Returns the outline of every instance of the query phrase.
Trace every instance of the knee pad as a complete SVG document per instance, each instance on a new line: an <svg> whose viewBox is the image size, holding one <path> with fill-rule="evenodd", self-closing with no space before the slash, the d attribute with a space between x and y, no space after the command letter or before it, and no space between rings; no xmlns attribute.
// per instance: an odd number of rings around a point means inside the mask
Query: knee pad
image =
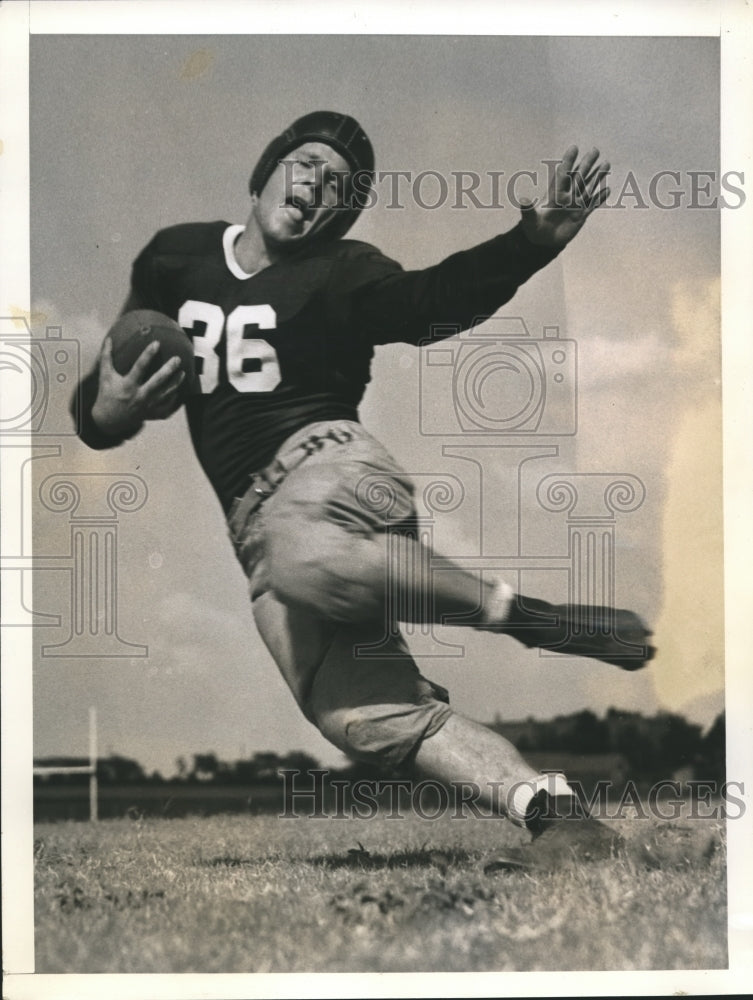
<svg viewBox="0 0 753 1000"><path fill-rule="evenodd" d="M315 720L321 734L351 759L369 763L387 762L391 748L388 741L380 730L378 718L370 706L366 709L351 707L320 711Z"/></svg>
<svg viewBox="0 0 753 1000"><path fill-rule="evenodd" d="M431 699L419 704L396 704L368 705L320 711L315 719L318 728L325 737L352 759L395 769L408 759L422 740L434 734L448 720L451 710L448 704Z"/></svg>
<svg viewBox="0 0 753 1000"><path fill-rule="evenodd" d="M305 706L307 716L328 740L350 757L362 761L396 768L410 755L421 740L435 733L444 724L451 713L447 691L420 674L401 635L397 634L385 635L381 622L337 627L313 680ZM371 655L358 655L362 646L370 650Z"/></svg>

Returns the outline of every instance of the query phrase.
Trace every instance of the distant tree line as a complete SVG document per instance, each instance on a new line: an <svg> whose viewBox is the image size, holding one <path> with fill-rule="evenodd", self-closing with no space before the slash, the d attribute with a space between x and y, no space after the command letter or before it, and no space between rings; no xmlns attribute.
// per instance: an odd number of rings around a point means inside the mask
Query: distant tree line
<svg viewBox="0 0 753 1000"><path fill-rule="evenodd" d="M260 752L247 759L228 762L219 759L214 752L193 754L191 767L183 757L179 757L176 761L177 781L189 784L200 784L213 783L227 785L240 785L278 782L280 770L292 769L303 771L321 767L316 758L302 751L293 751L283 755L272 752Z"/></svg>
<svg viewBox="0 0 753 1000"><path fill-rule="evenodd" d="M512 742L522 753L547 752L585 755L620 754L625 759L629 777L644 780L659 780L686 769L695 776L721 783L725 780L725 719L723 713L718 716L707 733L703 734L701 726L689 722L681 715L661 712L651 717L610 708L603 719L587 710L542 721L531 718L515 722L496 720L488 726ZM176 776L165 780L159 772L146 773L138 761L117 754L97 760L97 780L104 785L145 784L178 784L188 786L245 786L279 783L281 770L307 771L321 766L314 757L302 750L285 753L263 752L232 762L222 761L214 752L194 753L189 761L183 756L176 760ZM34 777L34 784L84 784L88 779L77 774ZM376 768L354 763L342 769L342 776L354 778L378 774ZM89 763L82 758L55 757L37 761L41 766L73 766Z"/></svg>
<svg viewBox="0 0 753 1000"><path fill-rule="evenodd" d="M288 769L308 770L320 766L315 757L302 751L293 751L283 755L272 752L260 752L247 759L228 762L219 759L214 752L192 754L191 764L182 756L176 760L176 776L166 780L157 770L148 775L140 763L133 759L114 754L98 759L96 771L99 784L105 785L141 784L222 785L254 785L279 782L279 770ZM45 775L33 777L35 785L50 784L80 784L88 782L88 775ZM36 764L51 767L88 765L88 758L58 756L36 760Z"/></svg>
<svg viewBox="0 0 753 1000"><path fill-rule="evenodd" d="M588 755L617 753L624 756L630 777L657 780L685 769L705 779L723 782L725 777L725 716L722 712L704 735L701 726L690 722L681 715L667 712L660 712L650 717L637 713L610 708L602 719L588 709L542 722L532 718L519 722L507 722L497 719L489 727L509 739L522 753L541 751Z"/></svg>

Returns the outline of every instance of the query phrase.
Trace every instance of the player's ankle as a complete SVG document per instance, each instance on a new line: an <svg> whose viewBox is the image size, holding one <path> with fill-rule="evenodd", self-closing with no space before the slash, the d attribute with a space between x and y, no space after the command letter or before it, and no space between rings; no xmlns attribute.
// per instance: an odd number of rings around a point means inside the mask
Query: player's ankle
<svg viewBox="0 0 753 1000"><path fill-rule="evenodd" d="M518 783L512 787L508 800L508 818L517 825L533 831L544 824L559 818L585 818L585 813L574 790L568 783L563 774L550 772L541 774L533 778Z"/></svg>
<svg viewBox="0 0 753 1000"><path fill-rule="evenodd" d="M481 614L481 628L503 628L512 613L516 598L513 588L503 578L499 577L494 580L484 596Z"/></svg>
<svg viewBox="0 0 753 1000"><path fill-rule="evenodd" d="M555 607L548 602L535 598L525 597L519 594L513 594L505 620L500 630L527 646L541 646L545 642L555 642L562 636Z"/></svg>
<svg viewBox="0 0 753 1000"><path fill-rule="evenodd" d="M534 598L526 597L515 592L509 584L501 578L497 578L485 595L479 623L476 627L482 630L494 631L508 635L528 646L542 645L542 627L546 630L547 640L555 641L559 637L557 609L548 602Z"/></svg>

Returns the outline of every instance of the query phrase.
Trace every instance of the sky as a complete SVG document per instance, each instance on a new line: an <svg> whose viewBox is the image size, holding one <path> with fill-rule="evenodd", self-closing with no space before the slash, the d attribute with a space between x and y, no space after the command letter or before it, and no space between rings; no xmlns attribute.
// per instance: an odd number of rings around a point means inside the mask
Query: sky
<svg viewBox="0 0 753 1000"><path fill-rule="evenodd" d="M727 190L728 210L707 207L720 186L719 41L716 37L292 36L45 36L31 39L30 87L32 327L39 338L52 326L79 345L82 371L88 368L127 293L131 261L159 228L179 222L221 219L243 223L248 213L247 178L267 141L305 112L327 107L356 116L372 139L379 169L427 174L416 199L408 185L401 208L391 207L387 185L350 234L416 269L515 226L518 216L505 185L515 171L536 170L541 192L548 159L558 158L569 144L599 147L612 164L612 195L563 255L526 284L498 316L523 319L533 341L542 342L544 327L557 327L568 358L569 396L549 402L542 431L524 438L459 431L450 392L416 349L397 345L378 350L361 418L423 487L437 480L453 483L459 502L434 515L433 532L441 554L474 560L526 556L520 589L553 600L566 599L569 537L568 511L546 509L539 500L553 476L582 488L583 504L570 517L603 515L614 540L614 600L654 623L659 654L649 669L633 675L591 660L539 656L508 640L454 628L409 637L422 671L450 689L455 709L484 722L591 710L680 711L706 726L723 706L722 485L720 334L720 219L745 197ZM34 609L60 619L34 632L34 754L86 754L88 706L98 710L100 753L121 753L170 775L178 757L211 750L228 760L260 751L304 749L329 765L344 759L302 718L255 632L243 576L227 540L221 511L193 456L182 412L110 453L92 452L65 432L59 395L39 440L60 450L34 459L18 487L30 491L34 520ZM74 476L101 518L107 484L125 477L139 496L117 519L117 636L141 655L112 655L92 641L85 656L58 655L71 630L71 532L74 517L43 486ZM493 171L504 171L499 208L456 204L454 171L480 173L485 204ZM634 496L603 507L604 486L615 481ZM578 416L570 434L557 435L558 419L575 401ZM501 377L491 391L520 391Z"/></svg>

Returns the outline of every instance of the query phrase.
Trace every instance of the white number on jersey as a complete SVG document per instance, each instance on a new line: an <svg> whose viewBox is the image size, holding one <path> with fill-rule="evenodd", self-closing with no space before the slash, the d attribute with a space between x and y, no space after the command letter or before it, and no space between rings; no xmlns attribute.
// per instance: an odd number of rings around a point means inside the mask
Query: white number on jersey
<svg viewBox="0 0 753 1000"><path fill-rule="evenodd" d="M195 300L187 300L180 308L177 319L180 326L191 332L195 356L203 360L200 381L202 393L210 393L217 387L219 375L219 358L217 350L224 328L226 335L226 359L229 382L240 392L270 392L279 384L281 376L277 355L273 346L265 339L244 337L245 328L252 326L260 330L276 329L276 313L270 305L242 305L235 308L226 319L222 309L217 305ZM193 332L197 322L206 326L203 336Z"/></svg>

